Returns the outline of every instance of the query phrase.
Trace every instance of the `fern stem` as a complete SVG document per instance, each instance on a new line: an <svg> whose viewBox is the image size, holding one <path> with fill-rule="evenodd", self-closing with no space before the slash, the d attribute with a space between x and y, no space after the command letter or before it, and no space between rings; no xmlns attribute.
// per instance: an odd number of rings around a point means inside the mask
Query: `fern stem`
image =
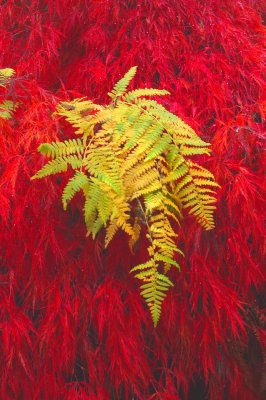
<svg viewBox="0 0 266 400"><path fill-rule="evenodd" d="M91 144L91 143L95 137L95 134L90 140L84 151L84 153L81 164L80 171L80 172L84 172L82 171L83 165L83 163L87 155L87 151L89 147Z"/></svg>
<svg viewBox="0 0 266 400"><path fill-rule="evenodd" d="M137 200L142 213L145 221L150 239L149 240L151 244L154 251L155 251L155 249L152 238L152 235L148 221L147 216L139 199Z"/></svg>

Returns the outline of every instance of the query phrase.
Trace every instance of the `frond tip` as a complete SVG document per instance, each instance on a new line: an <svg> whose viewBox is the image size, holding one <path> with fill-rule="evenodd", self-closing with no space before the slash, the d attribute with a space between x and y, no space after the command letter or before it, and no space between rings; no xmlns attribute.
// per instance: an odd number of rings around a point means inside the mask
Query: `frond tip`
<svg viewBox="0 0 266 400"><path fill-rule="evenodd" d="M123 95L125 93L128 86L131 81L135 75L137 70L137 67L135 66L131 68L130 69L130 70L125 74L123 78L116 83L112 91L109 93L108 94L111 99L114 99L118 97Z"/></svg>
<svg viewBox="0 0 266 400"><path fill-rule="evenodd" d="M149 244L148 250L149 260L130 269L141 282L141 293L150 311L154 325L157 326L161 314L163 301L173 284L167 275L171 268L181 270L177 258L185 255L177 246L177 236L176 229L181 223L182 211L187 209L204 229L208 230L214 228L215 192L217 185L211 172L190 160L191 156L210 153L210 144L200 139L191 127L154 100L147 99L146 96L159 96L169 94L166 90L145 88L128 91L128 87L138 68L133 66L116 84L110 93L111 103L106 106L97 105L83 98L66 103L60 103L57 108L57 114L64 117L72 126L80 136L76 139L41 144L38 149L41 154L49 160L31 179L38 179L72 169L74 174L68 181L63 191L62 197L63 209L67 208L68 204L78 192L82 192L85 198L84 209L84 218L88 234L94 239L100 230L105 229L105 248L120 229L129 237L129 247L133 252L137 240L141 237L141 229L145 229Z"/></svg>

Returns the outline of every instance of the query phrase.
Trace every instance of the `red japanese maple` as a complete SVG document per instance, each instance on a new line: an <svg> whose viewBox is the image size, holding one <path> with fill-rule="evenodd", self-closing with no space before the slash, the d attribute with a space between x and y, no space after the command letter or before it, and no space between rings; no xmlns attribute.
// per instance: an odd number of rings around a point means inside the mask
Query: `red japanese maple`
<svg viewBox="0 0 266 400"><path fill-rule="evenodd" d="M1 0L0 5L0 67L10 67L16 70L16 80L0 95L20 103L12 121L1 121L0 146L1 251L0 280L0 399L24 399L164 399L256 400L265 395L265 318L263 314L263 201L263 126L265 106L262 96L263 85L264 33L262 18L265 14L265 2L258 0L150 1L122 0L112 1L50 0ZM127 273L133 265L146 256L145 246L139 246L135 256L130 252L124 236L117 237L106 253L102 248L102 237L98 237L96 242L86 239L79 197L65 213L59 201L63 182L58 178L30 184L30 178L43 162L35 150L40 143L64 138L72 133L64 122L52 118L57 101L85 95L93 100L102 102L115 81L134 65L140 66L135 82L136 87L158 87L168 89L173 95L164 101L167 108L179 115L206 140L212 142L213 156L205 161L221 186L218 195L215 231L203 232L187 215L179 245L186 254L181 273L175 275L176 285L165 301L162 318L157 328L153 328L148 312L139 295L137 283Z"/></svg>

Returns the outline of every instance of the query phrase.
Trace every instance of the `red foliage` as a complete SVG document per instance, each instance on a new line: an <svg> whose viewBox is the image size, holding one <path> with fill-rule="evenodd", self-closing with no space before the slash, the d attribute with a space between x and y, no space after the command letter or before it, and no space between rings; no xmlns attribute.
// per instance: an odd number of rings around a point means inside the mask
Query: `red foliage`
<svg viewBox="0 0 266 400"><path fill-rule="evenodd" d="M1 0L0 5L0 66L16 68L17 77L11 86L1 94L21 103L13 121L2 123L0 137L1 261L0 270L0 398L4 400L23 399L103 399L189 399L232 400L253 400L262 398L265 393L265 320L263 316L263 228L263 127L265 103L262 98L264 52L263 48L264 32L261 17L265 15L265 3L261 0L184 0L180 1L90 0ZM28 180L43 162L35 150L39 143L70 134L63 122L53 120L51 115L57 100L85 95L96 101L105 101L112 84L133 65L139 65L135 85L169 89L172 94L165 105L186 120L205 139L212 142L213 156L205 162L220 184L215 231L204 232L187 216L179 242L186 255L181 273L173 277L177 283L165 301L163 315L158 328L154 330L147 310L138 293L137 282L127 273L135 261L122 235L115 240L107 253L103 251L101 237L95 243L86 239L79 198L68 212L64 212L60 203L61 177L32 183ZM139 246L135 257L142 257L146 246Z"/></svg>

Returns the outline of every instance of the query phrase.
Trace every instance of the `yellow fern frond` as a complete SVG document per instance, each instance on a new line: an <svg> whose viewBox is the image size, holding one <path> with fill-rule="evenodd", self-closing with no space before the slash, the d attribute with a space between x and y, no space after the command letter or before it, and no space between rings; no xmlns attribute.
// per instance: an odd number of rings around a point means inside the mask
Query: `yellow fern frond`
<svg viewBox="0 0 266 400"><path fill-rule="evenodd" d="M138 241L140 237L141 227L140 222L138 217L135 217L134 222L132 229L133 230L133 234L130 239L129 242L129 246L131 250L132 253L134 248L134 247L137 242Z"/></svg>
<svg viewBox="0 0 266 400"><path fill-rule="evenodd" d="M15 74L15 73L14 69L10 68L2 68L4 69L0 69L0 87L5 87L10 81Z"/></svg>
<svg viewBox="0 0 266 400"><path fill-rule="evenodd" d="M105 248L107 248L110 242L113 238L117 231L118 231L119 227L117 224L117 220L115 219L113 219L107 227L106 229L105 240Z"/></svg>
<svg viewBox="0 0 266 400"><path fill-rule="evenodd" d="M136 67L132 67L117 83L109 94L112 102L104 107L84 98L58 104L56 114L66 119L80 137L60 142L45 143L39 146L39 152L50 160L44 166L32 179L40 178L62 172L71 167L74 173L63 190L62 199L64 210L77 192L83 192L85 198L84 207L84 218L88 236L95 238L99 231L105 228L105 248L109 245L115 234L120 230L128 235L129 246L133 252L140 237L141 229L144 229L149 243L147 261L132 268L131 272L141 281L141 294L148 305L155 327L158 323L162 308L162 303L168 291L173 284L167 274L172 267L180 269L177 257L184 256L177 244L177 234L176 229L184 220L182 215L183 209L187 209L204 229L212 229L214 225L215 190L218 186L211 172L190 160L190 156L210 154L210 144L202 140L191 127L156 101L145 97L150 96L159 96L169 94L166 90L148 88L126 91L136 72Z"/></svg>

